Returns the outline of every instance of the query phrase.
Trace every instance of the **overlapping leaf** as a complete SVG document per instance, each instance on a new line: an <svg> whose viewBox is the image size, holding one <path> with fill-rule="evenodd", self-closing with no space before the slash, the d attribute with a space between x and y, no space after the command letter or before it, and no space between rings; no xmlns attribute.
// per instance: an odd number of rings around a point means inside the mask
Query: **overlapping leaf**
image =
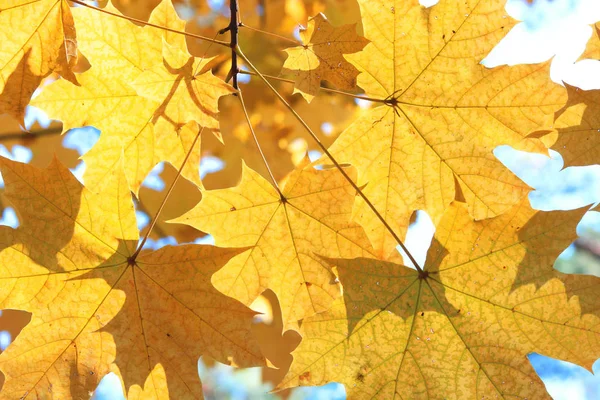
<svg viewBox="0 0 600 400"><path fill-rule="evenodd" d="M515 398L541 399L550 397L525 356L534 352L580 364L589 369L600 354L600 317L598 310L600 279L596 277L565 275L553 269L555 257L576 238L575 227L584 210L545 213L532 211L526 199L501 216L479 222L473 222L464 203L453 203L443 216L428 254L424 274L393 263L359 258L352 260L329 259L337 269L345 294L329 311L306 319L302 325L303 341L293 354L295 360L281 386L317 385L332 381L344 383L349 398L408 398L412 399Z"/></svg>
<svg viewBox="0 0 600 400"><path fill-rule="evenodd" d="M366 40L357 36L354 24L333 29L319 13L302 34L305 46L289 50L284 71L299 74L296 90L311 101L322 79L350 90L359 71L358 84L378 105L348 128L331 149L338 160L358 167L360 185L401 237L414 210L426 209L438 226L423 274L399 265L392 240L338 170L302 164L283 182L281 192L244 164L241 184L231 189L204 191L202 201L178 221L212 234L218 244L239 249L187 245L136 254L138 235L130 191L136 194L143 179L158 161L168 161L178 168L191 150L182 174L199 186L200 130L218 132L218 99L235 90L209 72L220 60L192 58L182 34L127 22L110 3L105 10L117 16L86 8L73 10L80 46L92 67L74 78L75 44L73 23L67 1L43 0L27 3L12 0L0 7L0 21L19 28L0 35L0 111L19 117L41 79L54 71L66 78L53 82L34 103L64 122L64 130L92 124L103 132L99 141L87 155L86 189L56 160L46 171L0 158L8 201L18 210L21 225L17 230L0 226L0 307L31 311L31 322L0 359L0 367L8 378L0 398L85 398L109 370L121 375L128 398L202 398L195 362L200 354L241 366L265 364L249 329L254 313L246 307L268 288L278 295L286 328L296 327L299 319L304 340L294 354L294 362L281 387L343 382L350 398L547 398L546 391L525 357L533 351L590 367L600 353L598 278L562 275L551 268L555 258L575 237L574 226L584 212L536 213L523 198L529 189L494 158L492 151L499 144L542 153L552 144L571 165L597 163L597 94L569 88L569 103L554 124L554 113L566 102L565 90L549 82L547 65L487 69L479 63L514 24L505 14L503 0L442 1L430 10L416 1L359 0ZM265 1L262 17L240 4L243 22L277 32L332 4L328 1L302 2ZM249 112L257 130L277 139L266 153L287 156L272 163L289 169L294 127L269 100ZM223 160L233 165L251 146L236 117L227 116L237 147L223 147ZM150 17L150 23L179 31L186 29L169 0L163 0ZM312 117L315 125L337 122L325 100ZM263 100L256 86L248 85L252 104ZM214 175L221 188L234 179ZM150 210L162 208L162 197L148 204ZM556 127L559 135L541 136ZM587 53L600 43L596 37Z"/></svg>
<svg viewBox="0 0 600 400"><path fill-rule="evenodd" d="M55 161L46 171L1 158L0 164L9 199L23 218L22 225L16 230L5 227L0 231L1 250L0 255L0 307L26 310L32 313L32 319L9 349L0 356L0 366L7 379L1 394L3 398L11 399L24 397L74 399L85 398L109 370L121 375L129 398L164 398L167 392L172 398L195 399L203 397L197 372L197 360L200 355L208 355L223 362L244 366L262 364L262 358L258 346L250 334L251 321L255 313L238 302L219 293L210 283L211 274L241 251L194 245L163 248L155 252L143 252L136 259L131 258L137 245L138 235L130 192L124 176L116 173L110 176L101 196L83 188L65 167Z"/></svg>
<svg viewBox="0 0 600 400"><path fill-rule="evenodd" d="M304 45L286 49L287 57L282 70L283 73L290 73L295 75L295 82L294 93L299 92L309 103L318 92L322 80L327 80L340 89L352 90L356 85L356 78L359 72L355 67L344 59L343 55L355 53L363 49L368 41L356 34L356 24L346 25L336 28L329 23L324 15L320 13L308 20L308 28L300 30L300 36Z"/></svg>
<svg viewBox="0 0 600 400"><path fill-rule="evenodd" d="M73 83L78 83L72 70L77 60L77 41L75 27L68 2L64 0L42 0L38 1L16 0L5 0L0 5L0 25L4 27L0 33L0 93L0 113L8 113L23 122L25 108L30 100L31 96L42 80L52 72L57 72Z"/></svg>
<svg viewBox="0 0 600 400"><path fill-rule="evenodd" d="M340 162L349 162L359 169L359 184L368 183L365 192L386 220L401 234L405 231L411 213L416 209L426 210L436 223L453 198L465 198L471 215L477 219L492 217L501 213L520 200L529 188L502 165L491 152L498 145L507 144L519 149L542 152L546 149L539 140L526 138L530 132L552 127L553 113L565 102L564 89L549 81L547 64L488 69L479 63L514 24L504 11L505 2L500 0L455 2L442 0L430 9L425 9L415 0L408 1L360 0L365 37L371 41L361 53L344 56L361 71L357 82L371 98L387 99L387 104L373 109L369 115L359 119L342 134L330 149ZM363 203L356 212L380 255L385 255L396 245L381 224Z"/></svg>
<svg viewBox="0 0 600 400"><path fill-rule="evenodd" d="M87 167L84 177L86 185L100 189L107 175L117 168L122 152L125 157L125 173L132 190L136 193L148 172L160 161L169 161L178 169L183 158L181 152L169 153L167 149L179 146L182 126L191 121L177 121L173 124L165 123L155 126L158 120L157 110L161 105L160 101L139 96L131 85L139 75L163 62L163 39L176 48L185 48L185 40L183 36L149 26L141 27L123 19L87 8L80 8L73 11L77 25L84 27L79 37L80 47L93 67L79 75L80 88L62 80L49 85L33 103L47 112L51 117L63 121L64 129L90 125L102 130L100 140L84 157ZM150 23L182 31L186 25L177 16L170 1L165 0L152 12ZM199 185L198 164L190 163L190 168L183 172L184 176ZM217 107L203 97L196 106ZM120 13L109 3L105 10L115 13Z"/></svg>
<svg viewBox="0 0 600 400"><path fill-rule="evenodd" d="M132 85L141 96L160 103L157 113L162 119L161 127L170 124L180 126L189 121L195 121L205 128L218 134L218 99L222 96L236 92L232 87L210 73L210 59L196 59L186 52L163 42L163 59L160 63L145 71L136 78Z"/></svg>
<svg viewBox="0 0 600 400"><path fill-rule="evenodd" d="M316 170L310 165L291 174L282 189L283 199L272 185L244 164L241 183L235 188L205 191L198 206L174 221L187 224L213 235L216 244L229 247L253 246L248 250L232 259L215 277L214 284L222 292L243 302L249 304L268 287L275 292L281 304L283 321L289 325L306 316L327 310L334 299L340 295L340 286L328 266L318 255L334 257L351 257L372 256L373 251L361 227L349 221L354 197L352 188L338 170Z"/></svg>

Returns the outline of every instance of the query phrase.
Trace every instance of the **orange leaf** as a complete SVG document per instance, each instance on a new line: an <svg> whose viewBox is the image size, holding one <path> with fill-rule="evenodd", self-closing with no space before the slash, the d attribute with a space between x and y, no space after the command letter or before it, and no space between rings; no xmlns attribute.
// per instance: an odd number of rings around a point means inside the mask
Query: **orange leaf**
<svg viewBox="0 0 600 400"><path fill-rule="evenodd" d="M288 56L284 64L282 72L295 74L295 82L294 93L298 92L309 102L316 96L322 80L327 80L339 88L349 90L356 86L356 78L359 72L355 67L344 59L343 55L360 52L369 41L356 34L356 24L346 25L336 28L331 25L323 14L319 13L315 17L309 18L308 29L301 29L300 33L304 46L289 48L285 50Z"/></svg>

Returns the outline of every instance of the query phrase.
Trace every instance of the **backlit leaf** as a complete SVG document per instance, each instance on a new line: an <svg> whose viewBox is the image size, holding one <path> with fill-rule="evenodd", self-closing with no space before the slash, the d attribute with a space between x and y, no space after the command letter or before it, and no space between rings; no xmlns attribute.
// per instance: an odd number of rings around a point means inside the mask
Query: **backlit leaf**
<svg viewBox="0 0 600 400"><path fill-rule="evenodd" d="M267 287L275 292L281 304L284 324L292 324L304 317L328 309L333 300L340 295L340 286L328 265L315 254L337 257L355 257L372 255L373 251L361 227L349 221L353 201L352 188L337 170L316 170L310 165L291 174L282 189L285 202L270 183L244 165L241 183L234 188L206 191L197 207L174 221L187 224L213 235L216 244L229 247L254 246L234 259L215 275L214 284L222 292L250 305Z"/></svg>
<svg viewBox="0 0 600 400"><path fill-rule="evenodd" d="M46 171L0 158L0 166L7 188L7 195L20 214L27 216L17 230L5 227L0 232L2 247L0 254L0 307L26 310L32 313L32 319L9 349L0 355L0 366L7 379L2 391L3 398L20 398L29 394L41 398L81 399L95 389L100 379L109 371L119 373L130 398L158 398L168 392L172 398L199 398L203 395L197 372L197 358L204 354L221 361L241 366L260 365L264 361L249 330L255 312L218 292L210 283L211 276L233 256L243 251L195 245L162 248L154 252L143 252L132 262L138 237L131 195L123 174L111 174L102 194L95 194L85 189L60 163L54 162ZM145 384L145 395L139 394Z"/></svg>
<svg viewBox="0 0 600 400"><path fill-rule="evenodd" d="M359 169L359 184L368 183L364 192L402 238L412 212L418 209L427 211L435 223L454 198L465 199L471 215L476 219L489 218L504 212L524 196L530 189L501 164L491 153L497 145L506 144L521 150L544 152L545 148L539 140L526 138L530 132L552 127L553 113L565 102L564 89L549 81L547 64L488 69L479 63L515 23L505 15L504 1L441 1L430 9L425 9L415 0L391 3L383 0L360 0L366 39L371 41L361 53L344 56L359 69L358 85L365 90L367 96L387 100L387 104L373 109L369 114L355 121L330 148L340 162L349 162ZM370 210L363 203L356 212L378 252L384 257L396 244Z"/></svg>
<svg viewBox="0 0 600 400"><path fill-rule="evenodd" d="M321 81L326 80L330 82L340 89L350 90L355 87L358 70L344 59L343 55L359 52L369 42L356 34L356 24L346 25L336 28L329 23L324 15L320 13L310 19L307 28L300 30L300 37L305 45L286 49L287 57L282 72L294 74L296 83L293 92L299 92L309 103L318 92Z"/></svg>
<svg viewBox="0 0 600 400"><path fill-rule="evenodd" d="M0 33L0 93L0 112L10 114L19 120L23 120L25 107L30 101L31 96L42 80L52 72L58 72L65 78L76 84L77 81L72 69L77 61L77 41L75 27L68 2L64 0L4 0L0 5L0 26L4 27Z"/></svg>
<svg viewBox="0 0 600 400"><path fill-rule="evenodd" d="M501 216L479 222L473 222L464 203L453 203L443 216L428 254L424 274L397 264L361 258L351 260L327 259L338 270L345 296L337 300L330 311L305 319L302 325L303 342L293 353L294 361L281 386L318 385L333 381L344 383L349 398L408 398L412 399L509 398L549 399L544 386L527 359L527 354L534 352L576 363L589 369L600 354L600 334L598 309L600 279L596 277L565 275L552 268L557 255L576 238L575 225L584 210L544 213L531 210L526 199Z"/></svg>

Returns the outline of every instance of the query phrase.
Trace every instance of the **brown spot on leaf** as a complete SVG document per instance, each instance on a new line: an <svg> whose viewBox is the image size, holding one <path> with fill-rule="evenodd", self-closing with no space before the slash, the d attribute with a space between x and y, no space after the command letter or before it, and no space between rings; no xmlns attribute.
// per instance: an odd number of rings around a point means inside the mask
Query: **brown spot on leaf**
<svg viewBox="0 0 600 400"><path fill-rule="evenodd" d="M310 382L311 376L310 372L308 371L305 372L299 376L300 381L304 384Z"/></svg>

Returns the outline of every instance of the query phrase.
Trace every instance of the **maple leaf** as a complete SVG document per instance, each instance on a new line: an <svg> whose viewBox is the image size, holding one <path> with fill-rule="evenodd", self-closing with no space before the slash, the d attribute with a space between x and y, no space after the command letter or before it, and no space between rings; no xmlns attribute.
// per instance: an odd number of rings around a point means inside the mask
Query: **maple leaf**
<svg viewBox="0 0 600 400"><path fill-rule="evenodd" d="M582 90L577 87L565 83L568 95L567 104L557 112L558 117L554 127L557 132L553 132L542 138L551 148L559 152L563 158L565 167L570 166L583 166L596 164L600 163L600 119L598 115L600 104L600 90ZM580 58L587 59L600 59L600 27L596 24L593 34L584 53Z"/></svg>
<svg viewBox="0 0 600 400"><path fill-rule="evenodd" d="M447 0L428 10L414 1L359 0L366 39L357 36L362 24L333 27L318 13L301 33L304 45L289 50L283 71L299 75L295 90L310 102L324 79L347 91L357 82L377 108L362 110L351 97L321 96L310 104L301 100L294 108L305 120L290 115L274 93L266 94L255 78L243 89L249 108L243 113L234 95L222 102L228 113L219 115L219 98L236 91L221 79L234 63L224 62L228 46L210 48L203 40L184 40L194 30L212 38L225 25L239 23L239 43L262 69L277 70L284 55L274 44L299 21L326 9L337 25L358 20L357 4L347 0L252 0L228 20L220 11L193 10L196 0L181 3L191 20L187 27L167 0L116 0L125 14L148 17L151 25L126 18L110 3L102 10L87 7L70 10L65 0L40 0L29 4L11 0L0 8L0 20L16 28L0 35L6 45L0 49L0 110L19 116L43 77L55 72L65 77L49 84L33 102L63 122L63 130L92 124L103 132L98 142L84 157L86 189L56 159L46 171L0 158L7 193L1 204L15 206L20 228L0 227L0 307L29 311L33 319L0 358L7 380L0 397L85 398L109 370L120 376L128 398L202 398L196 362L201 354L239 367L266 364L249 327L256 313L247 307L269 288L278 296L284 328L300 330L305 337L280 388L337 381L345 384L350 398L407 396L413 398L517 397L544 398L548 396L525 356L534 351L589 367L598 355L598 278L560 274L551 268L555 258L575 237L574 228L584 211L544 213L533 211L523 198L530 189L494 158L492 151L500 143L537 153L564 146L567 163L596 162L597 94L549 84L548 65L489 69L478 63L515 23L506 17L501 0L454 2ZM313 149L304 128L330 123L321 139L326 147L351 119L356 119L330 149L338 161L358 168L358 184L400 236L417 208L429 212L438 228L423 272L403 267L393 241L338 170L319 164L299 163L299 153ZM203 191L200 204L174 221L188 225L162 230L161 219L180 215L198 201L202 187L198 174L201 129L218 134L220 116L228 146L209 137L203 140L204 152L218 156L229 166L207 180L209 187L228 187L242 170L242 181L234 188ZM203 230L224 247L185 245L141 252L130 190L139 198L139 209L156 219L143 232L158 237L173 234L180 240L194 240ZM161 176L167 184L181 174L194 183L180 181L163 192L138 188L150 170L162 160L173 164ZM74 22L89 69L74 75ZM264 149L258 154L246 122L246 111ZM289 364L289 340L280 357L283 375ZM595 36L586 53L596 58L600 43ZM271 337L283 339L278 321ZM271 186L258 172L280 182ZM264 154L274 172L264 167ZM353 180L356 169L345 168ZM255 45L261 35L267 45Z"/></svg>
<svg viewBox="0 0 600 400"><path fill-rule="evenodd" d="M594 90L584 91L565 83L569 97L568 103L559 112L555 127L556 131L546 135L542 139L553 149L560 153L564 161L564 166L585 166L600 163L600 120L597 115L600 105L600 90Z"/></svg>
<svg viewBox="0 0 600 400"><path fill-rule="evenodd" d="M163 59L160 63L145 71L135 79L132 85L141 96L162 103L157 112L164 118L175 125L182 125L189 121L196 121L202 126L218 134L218 101L219 97L236 92L235 89L210 73L210 64L213 59L193 58L190 54L170 45L166 41L163 45Z"/></svg>
<svg viewBox="0 0 600 400"><path fill-rule="evenodd" d="M533 131L546 129L552 125L554 111L564 105L564 89L548 80L548 64L488 69L479 63L514 23L505 14L503 0L460 2L444 0L426 10L415 0L391 3L384 1L360 0L365 37L371 41L362 52L344 56L359 69L358 85L365 90L367 96L387 103L356 120L329 149L339 162L349 162L359 169L359 185L369 183L363 191L394 230L402 237L407 227L410 215L417 209L426 210L436 224L449 203L456 198L466 200L471 215L477 219L492 217L505 211L520 200L530 189L503 166L491 153L496 146L506 144L521 150L547 152L545 147L538 139L526 137ZM363 202L359 203L356 214L382 258L392 250L396 243Z"/></svg>
<svg viewBox="0 0 600 400"><path fill-rule="evenodd" d="M0 35L1 46L0 55L0 113L8 113L23 122L25 108L35 90L43 79L52 72L58 72L65 78L76 84L76 79L72 69L77 61L77 43L75 27L68 2L64 0L43 0L39 1L15 0L5 0L0 6L0 25L12 29L3 29Z"/></svg>
<svg viewBox="0 0 600 400"><path fill-rule="evenodd" d="M244 90L244 98L247 103L248 113L255 132L260 141L261 148L276 180L280 181L292 172L296 165L300 165L307 152L318 148L309 136L304 128L285 106L274 99L266 102L263 98L264 92L259 92L260 97L247 101L249 91ZM223 99L220 105L221 111L220 126L225 145L208 134L203 143L203 151L222 160L225 164L221 170L207 175L202 180L205 187L212 189L231 187L236 185L239 181L242 169L242 160L251 168L267 178L269 177L262 158L256 149L248 124L240 110L239 100L232 96ZM338 134L354 120L361 111L350 97L317 96L310 104L300 100L295 108L304 117L304 121L317 132L322 143L329 146ZM320 129L324 125L331 129L325 134ZM316 108L320 112L312 112Z"/></svg>
<svg viewBox="0 0 600 400"><path fill-rule="evenodd" d="M295 171L287 178L281 196L274 187L258 174L243 164L242 179L238 186L228 189L209 190L204 192L202 200L195 208L172 222L187 224L212 235L218 245L230 247L253 247L233 259L215 275L214 284L220 291L249 305L267 288L273 290L280 301L284 323L289 326L304 317L328 309L332 301L340 295L340 286L326 263L316 257L314 253L338 257L372 256L373 251L361 227L349 221L354 197L352 188L338 170L316 170L310 165Z"/></svg>
<svg viewBox="0 0 600 400"><path fill-rule="evenodd" d="M335 28L329 23L324 14L320 13L309 19L307 29L300 29L300 36L304 45L286 49L287 57L282 70L283 73L291 73L296 76L295 80L294 93L300 93L309 102L317 95L322 80L327 80L339 88L349 90L356 86L356 78L360 72L355 67L344 59L343 55L359 52L367 45L368 41L356 34L356 24L350 24Z"/></svg>
<svg viewBox="0 0 600 400"><path fill-rule="evenodd" d="M520 397L534 399L549 398L544 386L526 358L528 353L534 352L580 364L589 369L600 353L597 305L600 281L597 277L566 275L552 269L555 258L576 237L575 225L586 210L544 213L532 210L526 199L501 216L478 222L472 220L464 203L453 203L441 219L422 274L398 264L362 258L352 260L328 259L337 269L344 291L344 297L336 301L331 310L303 320L302 329L303 341L293 353L294 361L281 387L322 384L332 381L343 382L349 398L504 398Z"/></svg>
<svg viewBox="0 0 600 400"><path fill-rule="evenodd" d="M119 167L122 151L125 159L125 173L133 192L137 194L142 181L158 161L169 161L178 169L183 159L181 153L166 153L165 149L177 147L181 143L178 132L187 121L176 126L164 124L155 130L155 111L161 103L139 96L130 84L144 71L162 62L162 41L166 40L174 46L186 48L183 36L149 26L143 28L123 19L87 8L73 9L76 24L82 27L79 37L80 48L92 65L88 71L78 75L79 87L62 80L51 84L31 103L47 112L50 117L61 120L65 131L72 128L91 125L101 130L101 137L92 149L83 156L87 167L83 178L87 185L100 190L105 179L114 169ZM182 31L186 25L178 17L169 0L163 0L150 16L150 23ZM187 168L182 175L200 186L197 163L195 169ZM104 10L121 15L110 2Z"/></svg>
<svg viewBox="0 0 600 400"><path fill-rule="evenodd" d="M55 160L46 171L1 158L0 167L6 186L6 195L23 218L22 224L17 230L1 227L0 307L26 310L32 313L32 319L15 341L0 357L0 367L7 378L1 394L6 398L19 398L31 395L41 398L81 399L95 389L100 379L110 370L122 376L129 399L144 395L156 398L167 393L174 398L201 398L202 392L197 373L197 358L205 354L223 362L243 366L263 364L263 359L249 329L255 313L237 301L220 294L210 283L211 275L230 258L243 250L194 245L163 248L154 252L143 252L135 257L138 236L132 200L125 177L115 169L101 194L96 194L82 187L66 168Z"/></svg>

